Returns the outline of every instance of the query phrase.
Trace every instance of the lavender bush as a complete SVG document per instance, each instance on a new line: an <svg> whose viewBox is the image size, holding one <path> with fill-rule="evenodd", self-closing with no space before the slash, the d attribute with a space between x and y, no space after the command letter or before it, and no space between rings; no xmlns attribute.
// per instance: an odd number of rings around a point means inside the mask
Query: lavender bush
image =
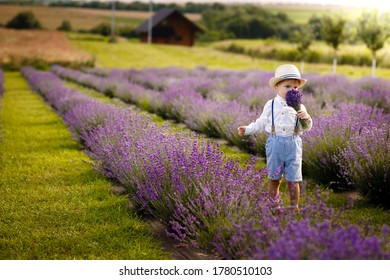
<svg viewBox="0 0 390 280"><path fill-rule="evenodd" d="M388 226L383 226L379 239L375 235L375 229L369 226L360 227L348 225L338 212L326 205L325 200L317 189L314 201L307 201L298 220L293 211L284 211L281 216L274 217L269 211L261 212L261 220L251 219L244 223L221 226L220 230L221 234L216 237L215 245L226 258L230 258L234 252L235 258L248 259L318 259L322 260L335 259L375 259L379 258L388 259L390 256L386 248L389 237L389 230ZM227 238L221 238L225 233Z"/></svg>
<svg viewBox="0 0 390 280"><path fill-rule="evenodd" d="M359 190L360 193L371 201L375 203L386 207L390 207L390 155L390 127L388 123L377 127L364 127L350 139L349 144L340 153L338 160L339 165L342 174L351 185Z"/></svg>
<svg viewBox="0 0 390 280"><path fill-rule="evenodd" d="M238 99L235 99L238 101L248 108L249 108L249 111L257 112L263 110L263 108L268 100L275 98L275 93L273 89L271 89L268 85L264 86L264 85L261 87L250 87L252 86L243 87L241 95Z"/></svg>
<svg viewBox="0 0 390 280"><path fill-rule="evenodd" d="M390 113L390 85L389 81L384 79L372 77L365 77L361 78L354 82L353 87L354 85L355 97L357 102L361 102L374 107L378 107L383 109L385 113Z"/></svg>
<svg viewBox="0 0 390 280"><path fill-rule="evenodd" d="M317 103L321 104L321 106L333 105L338 103L342 103L346 102L353 101L353 94L351 81L346 76L340 75L316 75L312 74L306 76L308 81L302 89L303 95L313 95L315 98Z"/></svg>
<svg viewBox="0 0 390 280"><path fill-rule="evenodd" d="M304 143L303 163L304 169L310 177L326 186L330 186L336 189L346 189L348 186L346 179L341 173L339 164L337 163L340 150L346 148L349 144L350 139L355 136L358 132L367 127L374 129L389 122L389 115L383 114L382 111L362 104L350 105L341 104L339 109L330 116L321 117L314 120L315 126L303 135Z"/></svg>
<svg viewBox="0 0 390 280"><path fill-rule="evenodd" d="M83 72L90 74L99 76L104 77L108 77L111 71L111 70L103 68L96 68L98 67L92 68L88 67L85 67L81 68Z"/></svg>

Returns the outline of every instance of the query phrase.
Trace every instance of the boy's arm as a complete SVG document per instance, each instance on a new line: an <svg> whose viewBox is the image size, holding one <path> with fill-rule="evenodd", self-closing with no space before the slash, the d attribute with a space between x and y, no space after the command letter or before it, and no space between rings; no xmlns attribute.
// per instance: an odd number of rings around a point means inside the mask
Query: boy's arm
<svg viewBox="0 0 390 280"><path fill-rule="evenodd" d="M251 135L257 132L260 132L264 130L268 122L268 118L271 113L271 102L273 101L268 101L264 107L261 115L258 119L247 126L244 126L245 130L245 135Z"/></svg>

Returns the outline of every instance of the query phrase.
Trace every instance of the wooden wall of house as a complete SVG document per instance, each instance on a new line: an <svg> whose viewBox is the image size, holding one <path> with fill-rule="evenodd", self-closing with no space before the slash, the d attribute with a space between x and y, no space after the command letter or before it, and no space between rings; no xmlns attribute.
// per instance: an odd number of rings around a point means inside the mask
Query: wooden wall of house
<svg viewBox="0 0 390 280"><path fill-rule="evenodd" d="M175 29L176 37L171 37L167 38L154 36L151 38L153 43L163 44L180 45L189 46L193 46L195 42L195 37L194 39L195 34L194 30L188 21L187 21L175 13L170 16L164 20L155 27L156 29L162 26L166 25L171 26ZM147 33L141 33L141 42L147 43L148 37Z"/></svg>

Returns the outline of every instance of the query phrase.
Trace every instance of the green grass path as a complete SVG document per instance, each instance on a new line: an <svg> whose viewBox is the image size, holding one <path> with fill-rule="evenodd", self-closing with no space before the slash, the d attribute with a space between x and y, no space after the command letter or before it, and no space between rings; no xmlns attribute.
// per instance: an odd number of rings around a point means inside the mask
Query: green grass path
<svg viewBox="0 0 390 280"><path fill-rule="evenodd" d="M5 76L5 85L6 91L0 106L0 123L3 131L0 143L0 259L165 259L169 257L163 252L160 242L154 237L148 226L127 208L128 198L111 194L110 189L111 183L94 171L91 165L87 163L89 159L80 149L79 144L71 139L70 133L60 118L44 102L40 96L31 92L25 80L17 73L7 72Z"/></svg>

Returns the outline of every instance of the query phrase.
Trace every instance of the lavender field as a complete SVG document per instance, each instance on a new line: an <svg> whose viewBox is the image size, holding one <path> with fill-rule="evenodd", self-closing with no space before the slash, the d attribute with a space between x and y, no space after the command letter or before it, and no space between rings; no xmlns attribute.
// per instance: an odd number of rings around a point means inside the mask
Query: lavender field
<svg viewBox="0 0 390 280"><path fill-rule="evenodd" d="M388 187L389 155L389 142L390 84L387 80L367 77L356 80L350 80L346 76L332 75L324 76L307 74L308 82L303 90L304 102L315 122L312 130L303 135L304 146L304 173L319 184L338 190L359 190L362 195L379 205L389 207L390 191ZM133 103L144 109L166 118L185 123L190 129L214 137L223 138L231 144L248 151L265 157L266 134L255 135L243 140L237 134L236 130L239 125L248 124L259 116L266 101L272 98L275 93L268 87L268 81L273 74L269 72L259 71L243 71L172 68L133 70L86 69L82 72L55 66L51 70L59 76L93 88L109 96L118 98L126 102Z"/></svg>
<svg viewBox="0 0 390 280"><path fill-rule="evenodd" d="M194 136L170 131L168 126L158 126L151 119L128 108L102 103L78 91L67 88L59 77L71 80L168 118L184 123L193 130L213 137L224 138L230 143L250 152L264 154L265 134L243 140L236 135L237 126L251 122L261 113L262 105L274 95L266 86L272 73L257 71L241 71L172 68L132 70L85 69L81 72L56 66L50 72L39 72L32 68L24 68L22 72L34 90L40 94L63 119L94 161L98 171L129 189L132 199L139 209L162 219L170 227L168 234L178 239L217 253L227 259L390 259L390 234L388 226L378 228L370 224L354 225L342 214L346 210L327 205L327 198L318 190L308 195L299 215L287 211L281 215L271 210L283 201L273 201L267 196L265 186L266 170L256 168L256 159L250 159L243 168L235 161L225 156L218 146ZM304 102L314 120L314 128L304 136L304 168L307 177L324 186L340 189L357 189L364 197L382 207L388 207L390 192L388 185L389 157L389 82L379 79L364 79L353 81L341 76L318 76L312 75L304 91Z"/></svg>

